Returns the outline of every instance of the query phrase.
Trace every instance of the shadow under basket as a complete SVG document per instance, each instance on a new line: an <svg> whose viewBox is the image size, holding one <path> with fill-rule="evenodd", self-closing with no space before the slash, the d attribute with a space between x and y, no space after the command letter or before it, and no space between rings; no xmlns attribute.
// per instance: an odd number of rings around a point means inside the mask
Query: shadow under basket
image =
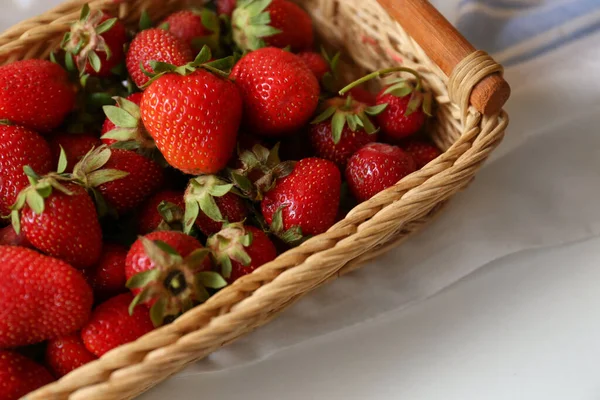
<svg viewBox="0 0 600 400"><path fill-rule="evenodd" d="M58 399L103 400L132 398L185 367L269 321L286 308L311 290L356 268L398 244L430 221L451 196L468 185L478 169L502 139L509 118L501 109L511 91L502 77L502 68L483 52L477 52L426 0L296 0L312 15L316 30L322 42L346 54L350 73L362 73L400 64L416 70L422 75L426 89L432 91L436 100L435 116L429 130L431 137L444 153L427 165L371 199L355 207L348 215L325 233L312 238L222 290L169 325L157 329L134 342L119 347L57 381L27 395L26 399L47 400ZM30 58L46 58L53 49L57 48L64 33L78 16L84 0L73 0L39 16L22 22L0 35L0 64ZM141 12L145 9L155 21L190 4L182 0L97 0L89 2L91 8L104 10L117 16L131 26L137 25Z"/></svg>

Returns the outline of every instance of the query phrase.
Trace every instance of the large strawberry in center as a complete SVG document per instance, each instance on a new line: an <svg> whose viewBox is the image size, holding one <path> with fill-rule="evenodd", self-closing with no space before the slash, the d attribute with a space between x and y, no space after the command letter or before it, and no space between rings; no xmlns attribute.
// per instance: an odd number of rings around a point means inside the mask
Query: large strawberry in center
<svg viewBox="0 0 600 400"><path fill-rule="evenodd" d="M213 174L224 168L231 157L235 147L237 134L242 115L242 99L237 86L210 64L205 64L210 58L210 51L205 47L194 62L182 67L164 68L165 74L156 78L144 92L141 103L141 117L149 133L155 141L158 148L170 165L188 174ZM153 70L160 71L160 65Z"/></svg>

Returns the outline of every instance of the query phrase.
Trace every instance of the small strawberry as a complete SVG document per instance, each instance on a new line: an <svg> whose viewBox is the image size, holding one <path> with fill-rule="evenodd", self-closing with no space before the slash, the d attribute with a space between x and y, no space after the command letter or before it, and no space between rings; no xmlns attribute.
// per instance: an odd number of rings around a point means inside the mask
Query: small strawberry
<svg viewBox="0 0 600 400"><path fill-rule="evenodd" d="M41 365L14 351L0 350L0 399L5 400L17 400L29 393L45 385L50 383L54 380L51 374Z"/></svg>
<svg viewBox="0 0 600 400"><path fill-rule="evenodd" d="M283 136L291 134L301 129L310 119L317 107L320 89L319 84L314 75L302 60L293 54L277 48L264 48L245 55L235 66L232 72L232 76L241 91L244 102L244 123L253 132L262 136Z"/></svg>
<svg viewBox="0 0 600 400"><path fill-rule="evenodd" d="M66 33L63 39L62 48L69 54L75 57L76 63L81 74L86 73L93 76L106 77L112 75L112 70L125 59L124 46L127 40L127 34L125 26L122 22L99 10L91 10L87 4L82 9L80 19L71 25L70 31Z"/></svg>
<svg viewBox="0 0 600 400"><path fill-rule="evenodd" d="M75 166L73 174L76 179L88 189L92 191L99 206L101 216L105 211L105 207L111 207L120 215L132 210L140 205L162 185L164 177L162 168L155 162L133 151L117 149L110 149L102 146L87 155Z"/></svg>
<svg viewBox="0 0 600 400"><path fill-rule="evenodd" d="M219 20L216 13L206 8L199 10L184 10L176 12L168 16L160 25L162 27L167 30L180 40L185 43L196 53L200 51L204 45L209 45L213 51L217 51L219 46L219 35L220 27Z"/></svg>
<svg viewBox="0 0 600 400"><path fill-rule="evenodd" d="M163 190L150 197L144 204L141 209L138 219L138 235L144 235L157 230L166 230L173 225L181 225L183 218L183 214L185 206L183 193L178 191L168 190Z"/></svg>
<svg viewBox="0 0 600 400"><path fill-rule="evenodd" d="M306 64L313 73L321 85L326 95L338 93L340 78L338 72L338 67L341 55L338 51L334 56L330 56L324 48L322 48L320 53L309 51L302 52L297 54Z"/></svg>
<svg viewBox="0 0 600 400"><path fill-rule="evenodd" d="M105 244L102 251L102 255L96 266L88 272L89 281L93 289L96 300L104 300L127 291L126 287L125 262L128 253L128 249L120 245L114 244Z"/></svg>
<svg viewBox="0 0 600 400"><path fill-rule="evenodd" d="M52 154L48 143L38 134L28 129L22 127L9 125L0 124L0 216L5 216L10 214L10 208L15 202L20 191L29 186L29 181L23 170L24 165L28 165L33 169L41 174L47 174L52 168Z"/></svg>
<svg viewBox="0 0 600 400"><path fill-rule="evenodd" d="M309 133L310 140L317 156L335 162L339 167L344 168L349 158L359 149L366 144L376 141L378 128L371 122L370 116L375 116L383 111L386 105L369 107L365 104L354 101L352 97L342 98L329 99L325 104L325 111L315 119Z"/></svg>
<svg viewBox="0 0 600 400"><path fill-rule="evenodd" d="M76 95L75 87L69 81L66 71L56 64L49 61L36 59L27 59L29 60L17 61L0 67L0 119L5 119L41 133L46 133L59 126L73 109Z"/></svg>
<svg viewBox="0 0 600 400"><path fill-rule="evenodd" d="M237 0L216 0L216 4L217 12L220 15L224 15L231 16L233 12L237 5Z"/></svg>
<svg viewBox="0 0 600 400"><path fill-rule="evenodd" d="M172 166L186 173L195 175L216 173L226 166L235 149L237 133L242 115L242 99L237 86L226 78L226 74L218 70L216 66L221 64L221 60L210 63L211 53L206 45L193 63L180 68L165 67L167 73L156 78L145 91L141 103L141 115L145 126L168 163Z"/></svg>
<svg viewBox="0 0 600 400"><path fill-rule="evenodd" d="M228 283L232 283L239 278L250 273L259 267L277 257L277 251L273 243L263 231L257 228L250 226L246 226L241 223L226 224L222 230L209 238L207 245L212 251L217 262L221 267L222 275L227 279Z"/></svg>
<svg viewBox="0 0 600 400"><path fill-rule="evenodd" d="M336 165L330 161L317 158L308 158L298 162L290 175L278 180L275 187L266 193L261 203L262 214L268 223L277 234L285 231L298 233L299 229L303 235L316 235L324 232L332 226L335 221L340 200L341 175Z"/></svg>
<svg viewBox="0 0 600 400"><path fill-rule="evenodd" d="M430 143L423 141L417 141L415 140L406 145L405 150L408 154L410 154L415 162L416 168L420 169L439 156L441 152L436 146Z"/></svg>
<svg viewBox="0 0 600 400"><path fill-rule="evenodd" d="M110 137L104 137L106 134L118 128L123 129L127 129L130 133L132 130L132 128L124 127L118 127L107 117L104 122L102 127L101 134L101 138L103 143L107 145L111 145L117 142L119 140L108 138ZM134 111L133 117L135 118L135 113L139 113L139 107L143 93L141 92L137 92L128 96L125 100L126 100L138 106L138 110ZM143 124L136 124L136 128L140 126L143 127ZM119 102L114 107L120 107ZM128 115L132 115L130 112ZM130 123L133 125L133 122Z"/></svg>
<svg viewBox="0 0 600 400"><path fill-rule="evenodd" d="M326 73L330 72L330 65L321 54L311 51L307 51L296 54L298 57L303 60L308 67L315 76L319 82L320 82Z"/></svg>
<svg viewBox="0 0 600 400"><path fill-rule="evenodd" d="M3 228L0 228L0 245L13 246L17 246L29 248L32 248L31 244L27 240L22 232L18 234L15 231L13 225L9 225Z"/></svg>
<svg viewBox="0 0 600 400"><path fill-rule="evenodd" d="M173 318L190 309L195 305L204 301L210 296L204 287L217 289L227 285L222 277L215 273L210 271L211 263L207 256L209 252L195 238L179 232L169 231L162 231L153 233L139 238L132 246L127 256L126 265L127 285L136 295L131 304L130 309L134 309L137 304L147 304L151 306L150 313L153 323L157 326L161 325L166 318Z"/></svg>
<svg viewBox="0 0 600 400"><path fill-rule="evenodd" d="M133 81L139 87L143 86L151 79L143 71L154 72L149 61L157 61L181 66L193 60L193 55L189 46L177 38L172 34L162 29L154 28L141 31L138 33L130 44L126 57L126 63L127 69Z"/></svg>
<svg viewBox="0 0 600 400"><path fill-rule="evenodd" d="M270 46L281 48L290 47L294 51L306 50L312 47L314 40L312 21L307 12L293 2L286 0L240 0L232 15L232 26L234 42L243 50L256 50L263 47Z"/></svg>
<svg viewBox="0 0 600 400"><path fill-rule="evenodd" d="M89 317L93 299L92 290L79 272L64 262L21 247L11 246L0 246L0 302L3 306L0 321L0 348L29 345L64 335L80 329Z"/></svg>
<svg viewBox="0 0 600 400"><path fill-rule="evenodd" d="M351 191L355 198L361 202L369 199L378 193L394 185L404 177L416 170L415 163L410 155L398 147L386 144L378 143L371 143L358 150L350 159L346 168L345 174Z"/></svg>
<svg viewBox="0 0 600 400"><path fill-rule="evenodd" d="M81 336L84 344L88 351L98 357L112 349L135 340L154 329L148 310L145 306L141 306L133 310L132 314L129 313L129 305L133 300L133 295L129 293L124 293L110 299L96 307L87 323L81 330Z"/></svg>
<svg viewBox="0 0 600 400"><path fill-rule="evenodd" d="M94 148L99 146L101 143L97 136L89 134L59 134L51 136L48 140L53 156L54 165L57 165L62 147L65 153L67 160L66 172L72 172L75 165L77 163L89 152Z"/></svg>
<svg viewBox="0 0 600 400"><path fill-rule="evenodd" d="M83 365L95 360L97 357L88 351L83 343L79 332L70 334L49 341L46 348L45 358L45 362L53 373L55 377L59 378L78 368Z"/></svg>

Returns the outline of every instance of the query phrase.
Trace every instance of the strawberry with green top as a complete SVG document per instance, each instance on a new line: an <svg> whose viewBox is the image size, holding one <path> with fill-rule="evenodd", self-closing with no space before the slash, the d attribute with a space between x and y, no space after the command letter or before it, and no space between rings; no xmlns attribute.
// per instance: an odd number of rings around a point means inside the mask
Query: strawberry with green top
<svg viewBox="0 0 600 400"><path fill-rule="evenodd" d="M212 54L206 45L193 63L180 67L164 64L155 64L159 74L144 92L141 104L141 116L145 126L168 163L172 166L187 174L195 175L216 173L226 166L235 149L237 135L242 115L242 99L238 88L221 69L227 69L232 62L231 58L210 62Z"/></svg>
<svg viewBox="0 0 600 400"><path fill-rule="evenodd" d="M14 351L4 350L0 350L0 398L4 400L17 400L29 393L41 387L50 383L54 380L52 376L45 367L22 355Z"/></svg>
<svg viewBox="0 0 600 400"><path fill-rule="evenodd" d="M183 218L185 205L184 202L184 196L182 192L171 190L162 190L153 195L143 204L138 217L138 225L137 234L144 235L157 230L183 230Z"/></svg>
<svg viewBox="0 0 600 400"><path fill-rule="evenodd" d="M219 50L220 23L216 13L206 8L199 10L194 9L190 10L181 10L170 15L159 25L171 33L180 40L185 43L196 53L200 51L204 45L208 45L214 51Z"/></svg>
<svg viewBox="0 0 600 400"><path fill-rule="evenodd" d="M101 142L96 135L88 134L70 134L64 133L51 136L48 141L53 155L54 165L58 163L61 151L61 147L64 151L67 159L67 165L66 172L72 172L75 165L88 153L94 148L100 146Z"/></svg>
<svg viewBox="0 0 600 400"><path fill-rule="evenodd" d="M112 75L112 70L122 62L125 57L124 46L127 40L126 28L122 22L99 10L91 10L87 4L83 6L79 20L72 24L70 31L66 33L63 39L62 47L66 52L74 57L79 71L93 76L106 77Z"/></svg>
<svg viewBox="0 0 600 400"><path fill-rule="evenodd" d="M88 351L83 343L79 332L75 332L49 341L46 348L45 357L45 362L56 377L59 378L78 368L98 358Z"/></svg>

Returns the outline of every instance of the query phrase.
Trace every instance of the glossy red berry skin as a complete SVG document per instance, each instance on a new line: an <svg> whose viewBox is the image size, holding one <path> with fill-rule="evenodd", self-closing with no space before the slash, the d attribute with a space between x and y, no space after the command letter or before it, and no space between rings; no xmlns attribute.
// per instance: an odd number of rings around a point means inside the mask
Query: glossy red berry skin
<svg viewBox="0 0 600 400"><path fill-rule="evenodd" d="M405 146L405 151L410 154L415 162L416 168L420 169L436 158L441 155L441 151L434 145L430 143L423 141L412 141Z"/></svg>
<svg viewBox="0 0 600 400"><path fill-rule="evenodd" d="M16 352L7 350L0 350L0 399L5 400L17 400L29 393L45 385L50 383L54 380L52 376L46 368L30 359Z"/></svg>
<svg viewBox="0 0 600 400"><path fill-rule="evenodd" d="M325 74L330 71L330 67L326 60L324 59L322 55L316 52L308 51L297 54L297 56L303 60L311 71L315 76L320 83Z"/></svg>
<svg viewBox="0 0 600 400"><path fill-rule="evenodd" d="M396 142L400 140L413 135L421 130L426 120L426 116L421 107L417 109L408 115L406 113L411 96L398 97L391 94L384 94L385 88L377 97L376 105L384 104L388 104L387 108L376 117L382 133L385 139L392 142Z"/></svg>
<svg viewBox="0 0 600 400"><path fill-rule="evenodd" d="M313 27L311 18L308 13L296 4L288 0L273 0L267 9L269 13L271 21L269 25L282 32L265 38L266 45L280 48L291 47L292 51L300 51L309 49L313 46L314 40Z"/></svg>
<svg viewBox="0 0 600 400"><path fill-rule="evenodd" d="M311 126L309 133L310 141L315 152L316 156L332 161L343 170L347 164L348 160L355 152L368 143L376 142L378 137L377 133L369 134L361 128L353 132L348 125L344 126L340 140L336 145L333 140L332 136L331 121L328 120Z"/></svg>
<svg viewBox="0 0 600 400"><path fill-rule="evenodd" d="M277 251L275 245L263 231L255 227L249 226L245 227L246 232L251 233L253 238L251 245L245 248L245 250L251 260L250 264L246 266L232 259L232 271L230 276L227 280L230 284L243 276L249 274L259 267L276 258L277 256Z"/></svg>
<svg viewBox="0 0 600 400"><path fill-rule="evenodd" d="M161 24L169 27L167 30L180 40L185 43L191 48L199 51L203 47L200 45L194 45L194 39L200 38L211 34L211 32L203 26L201 16L193 11L187 10L182 10L169 15Z"/></svg>
<svg viewBox="0 0 600 400"><path fill-rule="evenodd" d="M158 210L159 205L163 202L171 203L179 207L183 212L185 205L182 192L170 190L164 190L158 192L147 200L141 208L138 220L138 234L144 235L154 231L159 226L163 219Z"/></svg>
<svg viewBox="0 0 600 400"><path fill-rule="evenodd" d="M90 283L93 289L96 302L108 299L126 291L125 261L127 256L128 250L126 247L116 244L109 243L104 245L102 250L102 254L99 261L96 266L91 269L88 274Z"/></svg>
<svg viewBox="0 0 600 400"><path fill-rule="evenodd" d="M49 341L46 348L45 361L55 377L59 378L78 368L83 365L95 360L97 357L88 351L83 343L79 331L71 334L54 339Z"/></svg>

